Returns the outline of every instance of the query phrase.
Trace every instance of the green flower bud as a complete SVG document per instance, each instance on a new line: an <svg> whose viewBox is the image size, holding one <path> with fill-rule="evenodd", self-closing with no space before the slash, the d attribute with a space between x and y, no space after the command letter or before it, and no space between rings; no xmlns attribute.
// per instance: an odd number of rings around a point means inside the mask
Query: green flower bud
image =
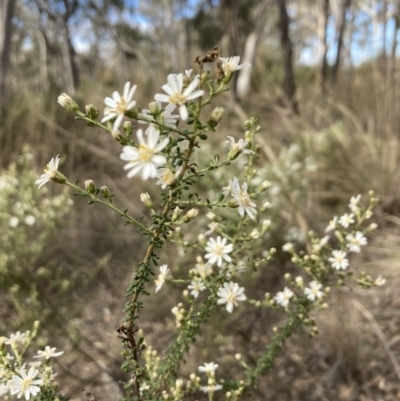
<svg viewBox="0 0 400 401"><path fill-rule="evenodd" d="M130 134L132 132L133 128L131 121L125 121L123 124L123 130L128 134Z"/></svg>
<svg viewBox="0 0 400 401"><path fill-rule="evenodd" d="M85 187L86 191L90 194L94 194L96 192L96 188L95 184L93 180L90 179L85 181Z"/></svg>
<svg viewBox="0 0 400 401"><path fill-rule="evenodd" d="M109 199L111 195L109 188L107 186L103 186L100 188L100 192L102 196L106 199Z"/></svg>
<svg viewBox="0 0 400 401"><path fill-rule="evenodd" d="M113 130L111 133L112 137L118 142L121 143L124 139L123 135L121 133L119 130Z"/></svg>
<svg viewBox="0 0 400 401"><path fill-rule="evenodd" d="M125 111L125 116L128 116L126 117L137 119L139 112L137 108L133 108L133 109Z"/></svg>
<svg viewBox="0 0 400 401"><path fill-rule="evenodd" d="M67 180L65 176L61 173L59 171L55 171L52 176L51 179L53 181L57 183L64 184L65 184Z"/></svg>
<svg viewBox="0 0 400 401"><path fill-rule="evenodd" d="M89 104L85 106L86 115L93 120L96 120L98 117L100 112L95 107L93 104Z"/></svg>
<svg viewBox="0 0 400 401"><path fill-rule="evenodd" d="M228 207L233 208L237 208L238 206L238 204L236 200L235 199L231 199L228 203Z"/></svg>

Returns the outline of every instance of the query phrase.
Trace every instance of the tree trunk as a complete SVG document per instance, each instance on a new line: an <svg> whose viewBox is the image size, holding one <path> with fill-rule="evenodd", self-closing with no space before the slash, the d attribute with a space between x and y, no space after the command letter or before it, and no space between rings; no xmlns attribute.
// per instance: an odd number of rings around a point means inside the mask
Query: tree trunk
<svg viewBox="0 0 400 401"><path fill-rule="evenodd" d="M346 26L346 17L347 11L351 4L351 0L345 0L342 4L342 13L340 17L340 21L338 25L337 42L337 50L335 62L332 70L331 83L331 87L333 90L336 86L338 79L339 72L340 66L341 56L343 45L343 39Z"/></svg>
<svg viewBox="0 0 400 401"><path fill-rule="evenodd" d="M226 28L228 32L229 38L229 52L230 56L236 56L241 54L240 47L239 36L237 24L237 19L239 8L239 0L222 0L221 4L223 12L226 17ZM235 99L238 100L236 89L237 87L237 83L238 75L234 74L232 81L232 92Z"/></svg>
<svg viewBox="0 0 400 401"><path fill-rule="evenodd" d="M15 0L1 0L0 3L0 103L5 99L7 92L7 75L10 59L11 35L12 27L12 23L11 23L15 8Z"/></svg>
<svg viewBox="0 0 400 401"><path fill-rule="evenodd" d="M70 68L74 90L72 93L72 95L75 91L75 89L79 87L80 81L79 69L76 60L76 53L74 47L73 47L70 34L68 24L69 23L65 22L65 38L68 52L68 56L70 65Z"/></svg>
<svg viewBox="0 0 400 401"><path fill-rule="evenodd" d="M328 71L327 50L328 52L327 39L328 24L329 14L329 0L322 0L323 4L322 6L322 10L324 21L323 44L323 50L321 66L321 87L323 93L326 89L326 85L328 78Z"/></svg>
<svg viewBox="0 0 400 401"><path fill-rule="evenodd" d="M383 28L382 41L382 56L384 61L386 61L386 43L387 37L386 39L387 33L387 13L388 5L387 0L383 0L382 3L382 20L383 18L382 24Z"/></svg>
<svg viewBox="0 0 400 401"><path fill-rule="evenodd" d="M297 101L295 97L296 88L293 69L293 61L292 57L293 49L292 43L289 32L289 23L290 23L286 5L286 0L276 0L279 7L280 17L281 45L283 56L285 74L284 83L284 89L286 97L289 102L291 108L294 113L297 114L299 113L298 105Z"/></svg>

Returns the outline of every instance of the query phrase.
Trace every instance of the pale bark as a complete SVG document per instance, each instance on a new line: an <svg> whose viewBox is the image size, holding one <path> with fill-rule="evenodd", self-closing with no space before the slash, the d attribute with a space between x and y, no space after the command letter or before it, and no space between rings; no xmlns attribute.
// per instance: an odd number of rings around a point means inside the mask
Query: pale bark
<svg viewBox="0 0 400 401"><path fill-rule="evenodd" d="M255 9L255 18L256 18L254 30L248 36L245 43L244 54L241 63L248 63L253 66L260 38L264 30L267 13L267 7L271 1L265 0ZM239 71L236 86L236 91L238 98L242 98L248 95L250 91L250 83L252 68L245 68Z"/></svg>
<svg viewBox="0 0 400 401"><path fill-rule="evenodd" d="M43 89L47 89L48 87L48 83L47 60L47 50L46 41L42 32L38 29L34 31L38 41L39 49L39 58L40 80L40 84Z"/></svg>
<svg viewBox="0 0 400 401"><path fill-rule="evenodd" d="M7 92L7 75L9 67L10 59L11 38L12 28L12 18L14 14L16 0L1 0L0 3L0 104L4 99Z"/></svg>

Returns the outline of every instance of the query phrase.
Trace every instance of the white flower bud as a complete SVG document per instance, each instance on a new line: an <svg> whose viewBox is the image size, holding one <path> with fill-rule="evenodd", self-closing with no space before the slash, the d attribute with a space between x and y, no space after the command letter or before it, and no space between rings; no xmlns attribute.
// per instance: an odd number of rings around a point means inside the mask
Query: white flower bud
<svg viewBox="0 0 400 401"><path fill-rule="evenodd" d="M157 104L157 102L153 101L149 104L149 107L150 113L155 114L157 114L160 110Z"/></svg>
<svg viewBox="0 0 400 401"><path fill-rule="evenodd" d="M211 115L210 121L207 123L213 128L217 126L220 121L221 121L223 113L225 112L225 109L222 107L216 107L213 111Z"/></svg>
<svg viewBox="0 0 400 401"><path fill-rule="evenodd" d="M260 237L260 233L257 229L253 229L251 233L250 232L250 237L253 239L258 239Z"/></svg>
<svg viewBox="0 0 400 401"><path fill-rule="evenodd" d="M212 221L216 219L217 216L212 212L208 212L206 215L207 218Z"/></svg>
<svg viewBox="0 0 400 401"><path fill-rule="evenodd" d="M304 286L304 282L302 277L301 276L297 276L299 277L296 277L295 281L297 285L301 288Z"/></svg>
<svg viewBox="0 0 400 401"><path fill-rule="evenodd" d="M265 231L269 229L267 228L269 228L271 224L271 220L267 219L269 220L263 220L262 225L262 230Z"/></svg>
<svg viewBox="0 0 400 401"><path fill-rule="evenodd" d="M266 202L262 205L260 209L262 213L263 212L264 212L272 207L272 206L271 202L268 201Z"/></svg>
<svg viewBox="0 0 400 401"><path fill-rule="evenodd" d="M193 209L190 210L184 215L183 220L184 223L187 223L193 220L198 214L198 210L193 208Z"/></svg>
<svg viewBox="0 0 400 401"><path fill-rule="evenodd" d="M177 206L174 210L172 217L172 222L176 222L179 218L181 213L182 213L182 210Z"/></svg>
<svg viewBox="0 0 400 401"><path fill-rule="evenodd" d="M269 188L271 185L272 184L268 181L266 180L264 181L263 181L259 188L259 192L262 192Z"/></svg>
<svg viewBox="0 0 400 401"><path fill-rule="evenodd" d="M140 199L148 209L152 209L153 207L153 203L152 203L150 195L146 192L147 193L143 193L140 195Z"/></svg>
<svg viewBox="0 0 400 401"><path fill-rule="evenodd" d="M70 111L74 112L79 110L79 107L75 101L68 95L64 93L62 93L58 98L57 100L60 105Z"/></svg>

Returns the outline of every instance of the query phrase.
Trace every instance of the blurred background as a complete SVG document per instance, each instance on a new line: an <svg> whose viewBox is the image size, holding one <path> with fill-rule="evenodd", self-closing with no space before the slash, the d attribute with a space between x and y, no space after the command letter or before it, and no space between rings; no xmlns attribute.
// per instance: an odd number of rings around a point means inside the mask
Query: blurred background
<svg viewBox="0 0 400 401"><path fill-rule="evenodd" d="M387 280L387 286L369 291L333 290L329 309L314 314L321 333L315 340L301 332L287 343L273 370L251 397L262 400L400 400L400 317L399 313L400 211L399 181L400 141L400 3L396 0L0 0L0 335L30 328L36 319L42 323L36 346L52 345L65 350L65 355L57 360L60 386L73 400L86 399L81 390L88 389L104 400L116 400L122 395L121 345L116 336L131 272L143 254L145 244L131 227L122 227L120 218L71 194L52 182L38 192L34 183L52 156L62 155L61 170L71 181L93 179L99 187L106 184L116 196L116 203L138 217L144 212L138 194L154 191L153 184L126 178L119 155L121 146L108 134L77 121L55 101L61 92L66 92L82 107L91 103L102 110L104 98L116 90L121 91L126 80L138 85L135 98L144 109L166 81L166 75L197 67L193 60L217 44L223 57L238 55L252 65L235 76L230 93L218 98L216 106L223 106L226 110L218 135L210 141L221 149L227 135L243 137L243 120L256 115L263 130L258 137L260 177L272 181L266 197L273 204L266 215L272 226L261 248L280 247L289 240L306 249L306 232L312 229L321 237L330 218L346 211L350 196L375 191L381 200L375 218L380 227L369 240L368 250L350 261L352 268L375 276L382 274ZM183 376L192 373L201 363L213 361L225 366L219 373L226 379L236 374L233 355L240 351L251 365L271 336L271 329L284 318L279 313L243 308L231 316L217 314L211 318L220 331L215 335L212 326L204 332L182 369ZM147 341L160 351L169 343L174 322L171 308L182 300L181 287L167 289L149 302L140 320ZM296 274L287 255L279 253L274 261L258 272L248 273L246 291L254 297L283 289L285 272ZM199 191L212 197L240 166L203 184ZM176 256L185 257L176 250L162 256L172 269L181 269ZM199 218L199 226L207 228L207 220ZM210 146L203 154L215 152Z"/></svg>

